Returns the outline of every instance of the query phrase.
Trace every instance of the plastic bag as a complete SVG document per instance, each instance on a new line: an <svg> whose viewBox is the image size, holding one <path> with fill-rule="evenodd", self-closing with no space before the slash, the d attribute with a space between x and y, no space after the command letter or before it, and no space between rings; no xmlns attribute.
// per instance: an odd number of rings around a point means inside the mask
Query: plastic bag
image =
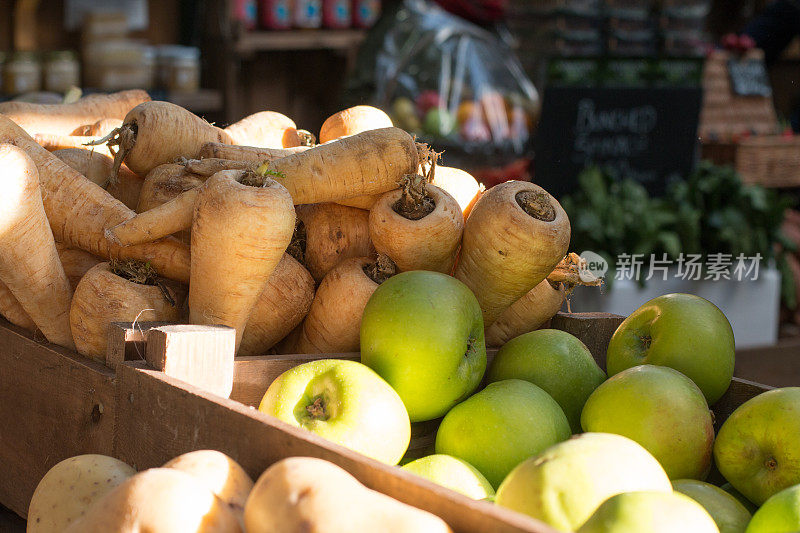
<svg viewBox="0 0 800 533"><path fill-rule="evenodd" d="M404 0L395 11L386 13L370 33L361 49L355 78L351 80L349 96L360 103L369 102L388 112L396 125L415 135L438 151L444 150L443 164L466 169L489 185L504 179L526 178L532 152L530 140L540 109L538 92L523 71L511 49L495 35L424 0Z"/></svg>

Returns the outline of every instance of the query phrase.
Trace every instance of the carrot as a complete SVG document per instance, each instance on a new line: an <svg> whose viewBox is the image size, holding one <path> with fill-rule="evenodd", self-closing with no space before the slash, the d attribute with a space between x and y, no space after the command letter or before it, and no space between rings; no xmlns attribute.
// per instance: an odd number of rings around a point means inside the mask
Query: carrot
<svg viewBox="0 0 800 533"><path fill-rule="evenodd" d="M255 163L259 165L267 161L269 161L307 150L309 147L302 146L284 149L276 148L262 148L250 146L231 145L217 142L208 142L203 145L197 155L198 159L214 158Z"/></svg>
<svg viewBox="0 0 800 533"><path fill-rule="evenodd" d="M76 128L87 124L91 124L106 118L123 119L129 111L141 103L150 101L150 96L143 90L129 90L106 95L90 95L70 104L33 104L21 102L8 102L0 103L0 113L16 123L30 135L38 133L48 133L62 135L71 135Z"/></svg>
<svg viewBox="0 0 800 533"><path fill-rule="evenodd" d="M393 123L388 115L380 109L371 106L361 105L342 110L326 119L321 128L319 139L320 143L326 143L333 140L370 130L393 127Z"/></svg>
<svg viewBox="0 0 800 533"><path fill-rule="evenodd" d="M180 315L177 295L168 287L160 282L153 269L143 263L135 261L101 262L89 270L83 277L76 287L69 315L72 331L78 353L105 362L110 325L114 322L134 322L155 321L174 322L178 320Z"/></svg>
<svg viewBox="0 0 800 533"><path fill-rule="evenodd" d="M104 138L97 136L73 136L44 133L37 133L33 135L35 141L49 151L52 151L71 148L83 149L89 151L95 152L110 157L111 153L106 145L92 145L89 143L101 141Z"/></svg>
<svg viewBox="0 0 800 533"><path fill-rule="evenodd" d="M284 254L278 265L268 280L266 285L249 315L243 335L239 351L239 355L260 355L265 353L300 324L309 311L314 295L315 281L301 263L288 254Z"/></svg>
<svg viewBox="0 0 800 533"><path fill-rule="evenodd" d="M93 267L103 261L99 258L85 251L79 249L67 247L60 243L56 242L56 246L60 261L73 291L83 276Z"/></svg>
<svg viewBox="0 0 800 533"><path fill-rule="evenodd" d="M124 161L132 171L140 175L145 175L158 165L169 163L180 157L195 158L204 144L208 142L232 143L233 141L227 133L179 106L167 102L156 101L141 103L128 112L121 127L112 133L108 142L109 147L119 147L115 157L115 170Z"/></svg>
<svg viewBox="0 0 800 533"><path fill-rule="evenodd" d="M560 204L541 187L527 182L509 181L492 187L479 199L466 222L459 261L454 275L474 292L483 311L485 325L490 326L502 312L543 280L566 254L570 238L570 226L568 218Z"/></svg>
<svg viewBox="0 0 800 533"><path fill-rule="evenodd" d="M464 215L464 219L468 217L470 211L482 193L483 189L481 185L467 172L457 168L442 166L437 165L432 180L432 184L447 192L456 200Z"/></svg>
<svg viewBox="0 0 800 533"><path fill-rule="evenodd" d="M250 170L255 171L260 164L251 162L233 160L216 158L207 158L205 159L195 159L189 160L185 163L185 167L188 172L202 176L207 177L223 170Z"/></svg>
<svg viewBox="0 0 800 533"><path fill-rule="evenodd" d="M599 286L602 280L598 279L585 269L585 261L574 253L569 253L546 278L504 311L496 321L486 329L486 338L487 346L501 346L513 338L541 327L557 313L576 286Z"/></svg>
<svg viewBox="0 0 800 533"><path fill-rule="evenodd" d="M191 238L191 274L189 298L190 322L197 324L221 324L236 328L236 345L238 349L248 317L290 242L295 225L295 213L288 191L273 180L243 171L232 170L215 174L201 187L195 204Z"/></svg>
<svg viewBox="0 0 800 533"><path fill-rule="evenodd" d="M373 195L367 195L344 199L338 200L336 203L347 206L359 208L359 209L370 210L382 195L383 194L375 194Z"/></svg>
<svg viewBox="0 0 800 533"><path fill-rule="evenodd" d="M31 319L50 342L69 348L75 348L69 326L69 309L72 291L59 259L52 232L47 221L40 191L38 173L35 164L23 150L10 144L2 144L0 148L0 167L3 171L2 182L3 192L0 196L0 279L8 288Z"/></svg>
<svg viewBox="0 0 800 533"><path fill-rule="evenodd" d="M403 176L416 173L420 157L417 146L409 134L398 128L384 128L361 133L272 161L259 168L258 172L272 176L289 190L296 205L337 201L358 196L382 193L396 188L398 183Z"/></svg>
<svg viewBox="0 0 800 533"><path fill-rule="evenodd" d="M319 287L293 347L292 353L335 353L357 351L359 348L361 319L368 300L377 287L396 272L396 267L387 256L380 255L377 260L366 258L351 258L341 262L325 276Z"/></svg>
<svg viewBox="0 0 800 533"><path fill-rule="evenodd" d="M75 129L70 135L77 136L103 136L107 135L117 128L121 127L122 123L121 118L104 118L94 123L83 125Z"/></svg>
<svg viewBox="0 0 800 533"><path fill-rule="evenodd" d="M34 322L21 306L16 298L11 292L6 285L0 282L0 315L9 322L28 331L35 332L37 328Z"/></svg>
<svg viewBox="0 0 800 533"><path fill-rule="evenodd" d="M125 248L114 246L105 239L104 228L111 227L136 215L105 191L37 144L18 126L4 116L0 116L0 143L10 143L22 148L34 162L38 170L44 208L55 238L66 245L83 249L103 258L131 258L150 262L161 276L188 282L189 276L189 252L186 246L173 239L167 239L157 243Z"/></svg>
<svg viewBox="0 0 800 533"><path fill-rule="evenodd" d="M257 173L267 175L288 189L295 205L331 202L360 195L381 193L396 188L399 180L406 174L415 172L418 165L418 149L413 140L406 132L395 128L367 132L274 160L259 167ZM146 217L126 223L126 227L134 227L130 230L123 228L112 228L110 237L114 243L141 243L173 233L177 229L186 230L195 193L186 191L187 198L177 197ZM421 153L426 154L426 149L419 148Z"/></svg>
<svg viewBox="0 0 800 533"><path fill-rule="evenodd" d="M237 145L255 146L269 148L287 148L300 146L303 144L295 123L288 116L272 111L262 111L248 116L241 120L225 128L225 130Z"/></svg>
<svg viewBox="0 0 800 533"><path fill-rule="evenodd" d="M331 203L297 206L297 216L303 223L306 236L304 263L315 280L319 283L331 269L344 259L368 256L374 252L369 231L369 212L364 210Z"/></svg>
<svg viewBox="0 0 800 533"><path fill-rule="evenodd" d="M162 205L174 199L184 192L197 188L204 183L205 178L190 172L183 164L164 164L157 167L148 173L144 180L136 211L142 213Z"/></svg>
<svg viewBox="0 0 800 533"><path fill-rule="evenodd" d="M419 270L430 270L449 274L452 270L464 228L464 221L461 209L452 196L435 186L426 184L424 176L417 176L405 178L403 189L384 193L369 213L369 233L377 251L391 257L400 271Z"/></svg>
<svg viewBox="0 0 800 533"><path fill-rule="evenodd" d="M136 209L144 180L123 165L120 169L117 183L112 185L108 182L113 164L113 159L101 153L79 148L69 148L51 152L58 158L93 182L104 188L114 197L131 209Z"/></svg>

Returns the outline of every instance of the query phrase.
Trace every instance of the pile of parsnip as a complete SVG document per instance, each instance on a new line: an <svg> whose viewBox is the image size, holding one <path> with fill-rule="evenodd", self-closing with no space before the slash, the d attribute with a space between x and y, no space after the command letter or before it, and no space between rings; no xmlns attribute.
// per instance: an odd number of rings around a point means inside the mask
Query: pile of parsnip
<svg viewBox="0 0 800 533"><path fill-rule="evenodd" d="M0 104L0 177L0 314L15 325L41 333L49 341L104 361L110 322L159 321L228 325L236 329L238 354L347 352L358 350L361 314L370 296L380 283L397 272L422 269L452 274L473 290L483 310L488 345L501 345L510 338L539 327L560 309L570 288L579 283L577 255L567 254L570 237L569 219L555 199L533 183L510 181L484 192L474 178L462 170L436 165L438 155L392 124L385 112L363 105L332 115L323 125L316 147L314 137L277 112L259 112L221 130L177 105L150 100L144 91L128 91L110 95L90 96L66 105Z"/></svg>

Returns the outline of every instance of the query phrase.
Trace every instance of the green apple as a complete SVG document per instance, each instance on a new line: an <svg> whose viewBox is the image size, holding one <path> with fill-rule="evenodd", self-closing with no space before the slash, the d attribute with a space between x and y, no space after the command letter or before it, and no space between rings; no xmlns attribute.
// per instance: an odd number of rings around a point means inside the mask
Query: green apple
<svg viewBox="0 0 800 533"><path fill-rule="evenodd" d="M709 405L713 405L729 387L734 372L734 335L729 322L723 313L712 303L700 297L687 294L668 294L648 301L624 320L612 337L607 352L607 372L611 376L636 365L648 364L671 367L686 375L700 387Z"/></svg>
<svg viewBox="0 0 800 533"><path fill-rule="evenodd" d="M774 494L786 488L800 483L800 387L787 387L762 393L739 406L720 427L714 449L714 458L721 475L749 500L759 506Z"/></svg>
<svg viewBox="0 0 800 533"><path fill-rule="evenodd" d="M433 108L425 114L422 126L424 131L429 134L440 137L444 137L450 134L456 125L456 121L454 116L446 110L441 108Z"/></svg>
<svg viewBox="0 0 800 533"><path fill-rule="evenodd" d="M420 458L406 464L402 468L443 486L477 500L485 499L493 497L495 492L488 480L474 467L462 459L442 454L435 454Z"/></svg>
<svg viewBox="0 0 800 533"><path fill-rule="evenodd" d="M756 505L751 502L742 494L737 490L728 482L721 485L720 484L720 488L737 499L751 514L755 513L758 508Z"/></svg>
<svg viewBox="0 0 800 533"><path fill-rule="evenodd" d="M675 480L673 484L674 490L686 495L702 505L715 521L721 533L744 533L752 515L744 505L733 496L720 488L705 482L697 480Z"/></svg>
<svg viewBox="0 0 800 533"><path fill-rule="evenodd" d="M640 444L658 459L671 479L704 479L710 470L714 433L712 416L701 391L691 380L679 372L670 368L650 365L642 365L624 371L611 377L594 391L585 404L581 418L582 427L585 431L614 433L629 437Z"/></svg>
<svg viewBox="0 0 800 533"><path fill-rule="evenodd" d="M678 492L630 492L616 495L606 500L576 533L718 533L719 531L712 518L702 506L690 498Z"/></svg>
<svg viewBox="0 0 800 533"><path fill-rule="evenodd" d="M396 465L407 449L410 441L410 422L402 401L394 390L372 370L358 362L345 360L325 359L305 363L286 371L271 383L260 404L259 410L291 425L309 430L324 438L386 463Z"/></svg>
<svg viewBox="0 0 800 533"><path fill-rule="evenodd" d="M626 437L604 433L584 433L551 447L518 465L503 481L498 490L495 500L497 504L528 515L563 531L573 531L587 520L600 504L611 496L625 492L645 490L671 492L672 488L669 479L658 461L640 445Z"/></svg>
<svg viewBox="0 0 800 533"><path fill-rule="evenodd" d="M560 330L543 329L521 335L509 341L499 350L487 372L487 380L491 382L507 379L523 379L540 387L553 397L563 410L569 421L573 434L581 431L580 418L583 407L590 394L606 379L606 375L599 367L586 346L575 336Z"/></svg>
<svg viewBox="0 0 800 533"><path fill-rule="evenodd" d="M476 298L468 287L453 277L438 272L422 271L410 271L393 276L378 287L367 303L361 322L361 361L382 376L397 392L405 404L412 422L425 421L444 416L453 406L473 392L480 383L487 365L482 312Z"/></svg>
<svg viewBox="0 0 800 533"><path fill-rule="evenodd" d="M539 387L523 380L511 379L489 384L486 388L451 409L444 418L436 435L435 448L437 454L447 454L463 459L478 469L494 487L498 486L507 474L521 462L554 444L566 440L571 435L569 424L562 410L555 400Z"/></svg>
<svg viewBox="0 0 800 533"><path fill-rule="evenodd" d="M800 531L800 485L795 485L779 492L770 497L753 516L745 533L790 533Z"/></svg>

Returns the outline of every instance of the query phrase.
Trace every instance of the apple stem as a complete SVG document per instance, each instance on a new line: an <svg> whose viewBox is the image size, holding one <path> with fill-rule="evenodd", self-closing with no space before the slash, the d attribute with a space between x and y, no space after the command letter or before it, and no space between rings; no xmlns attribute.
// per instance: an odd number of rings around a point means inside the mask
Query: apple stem
<svg viewBox="0 0 800 533"><path fill-rule="evenodd" d="M327 420L328 416L325 410L325 405L322 397L317 397L311 405L306 406L306 410L311 418L321 420Z"/></svg>
<svg viewBox="0 0 800 533"><path fill-rule="evenodd" d="M529 191L520 191L515 195L515 199L518 205L529 215L534 218L547 222L552 222L556 217L556 213L554 208L551 203L551 197L547 192Z"/></svg>

